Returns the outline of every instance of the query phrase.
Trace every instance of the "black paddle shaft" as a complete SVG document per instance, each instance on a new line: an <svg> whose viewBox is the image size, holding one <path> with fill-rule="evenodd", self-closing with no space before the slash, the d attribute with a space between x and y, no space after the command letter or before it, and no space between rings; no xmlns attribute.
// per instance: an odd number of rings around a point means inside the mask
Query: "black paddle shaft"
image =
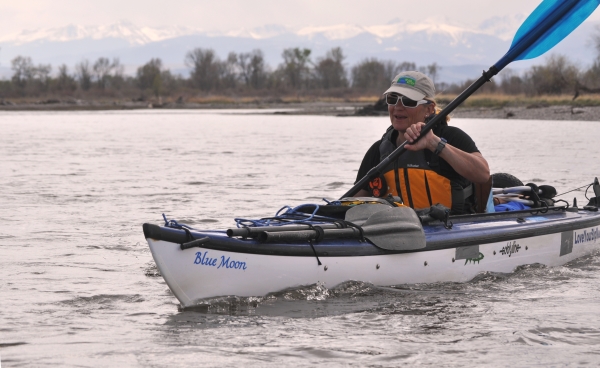
<svg viewBox="0 0 600 368"><path fill-rule="evenodd" d="M439 113L422 128L420 135L413 144L428 133L432 129L442 121L445 121L446 117L457 107L462 103L485 83L490 81L492 77L496 75L499 71L494 65L487 70L483 72L481 77L472 84L464 91L452 101ZM367 182L380 175L384 169L406 151L405 146L408 142L406 141L398 147L387 157L381 161L378 165L374 167L348 191L340 198L350 197L354 196Z"/></svg>

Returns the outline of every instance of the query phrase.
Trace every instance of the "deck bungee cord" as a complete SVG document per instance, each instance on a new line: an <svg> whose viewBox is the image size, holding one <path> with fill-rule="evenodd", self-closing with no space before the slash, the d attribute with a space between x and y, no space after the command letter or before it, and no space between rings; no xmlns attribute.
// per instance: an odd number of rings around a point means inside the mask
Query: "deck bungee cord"
<svg viewBox="0 0 600 368"><path fill-rule="evenodd" d="M597 177L596 177L592 183L583 185L560 194L555 195L557 196L557 197L583 188L586 187L586 189L584 193L585 198L589 201L593 199L594 198L589 198L587 193L590 187L593 187L593 190L596 198L600 196L600 184Z"/></svg>
<svg viewBox="0 0 600 368"><path fill-rule="evenodd" d="M238 228L243 227L254 227L275 226L279 226L295 224L318 223L326 223L337 220L332 218L316 215L320 208L320 205L316 204L302 204L293 208L287 205L284 206L276 212L275 216L253 220L254 219L234 218L234 220ZM314 207L314 210L309 214L299 211L301 208L310 207ZM282 213L283 210L287 210L286 211Z"/></svg>
<svg viewBox="0 0 600 368"><path fill-rule="evenodd" d="M175 220L168 220L165 214L163 212L162 216L165 222L164 226L166 227L178 229L198 230L199 229L195 229L189 226L184 224L180 224Z"/></svg>

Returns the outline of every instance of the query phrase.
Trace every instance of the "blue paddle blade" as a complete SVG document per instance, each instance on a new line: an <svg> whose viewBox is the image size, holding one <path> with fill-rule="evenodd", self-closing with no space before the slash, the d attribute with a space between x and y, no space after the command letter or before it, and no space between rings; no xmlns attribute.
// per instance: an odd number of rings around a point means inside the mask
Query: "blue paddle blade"
<svg viewBox="0 0 600 368"><path fill-rule="evenodd" d="M585 0L581 1L567 0L577 2L577 4L558 22L553 25L549 30L524 52L514 60L523 60L535 58L543 54L552 48L562 40L581 24L584 20L588 18L598 6L600 2L599 0ZM564 0L546 0L539 5L518 30L512 43L511 48L524 37L523 36L539 25L541 21L548 18L550 13L556 10L559 5L565 2Z"/></svg>
<svg viewBox="0 0 600 368"><path fill-rule="evenodd" d="M543 54L552 48L562 40L581 24L600 5L600 0L544 0L531 14L519 28L507 53L495 66L500 70L509 63L515 60L523 60L535 58Z"/></svg>

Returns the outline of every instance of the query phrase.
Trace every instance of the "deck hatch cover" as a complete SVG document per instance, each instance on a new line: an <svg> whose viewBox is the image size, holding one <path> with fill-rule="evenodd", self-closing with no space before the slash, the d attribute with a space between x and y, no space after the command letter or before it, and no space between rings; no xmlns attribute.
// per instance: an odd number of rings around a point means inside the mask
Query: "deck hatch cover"
<svg viewBox="0 0 600 368"><path fill-rule="evenodd" d="M573 249L573 241L574 237L572 229L571 231L562 232L561 235L561 241L560 256L562 256L571 253Z"/></svg>

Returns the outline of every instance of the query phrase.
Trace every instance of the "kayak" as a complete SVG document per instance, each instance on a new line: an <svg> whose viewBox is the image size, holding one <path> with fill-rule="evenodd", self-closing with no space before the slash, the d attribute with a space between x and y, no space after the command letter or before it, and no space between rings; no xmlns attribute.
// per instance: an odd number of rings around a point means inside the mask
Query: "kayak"
<svg viewBox="0 0 600 368"><path fill-rule="evenodd" d="M597 197L583 208L564 206L548 206L517 211L448 216L418 213L408 207L396 207L389 203L373 202L350 206L330 204L313 210L304 208L293 212L295 220L300 212L308 218L281 223L252 224L226 230L197 230L165 219L165 225L143 224L143 230L156 265L167 284L184 308L196 305L204 299L225 296L252 297L318 283L330 289L348 281L357 281L380 286L441 282L466 282L483 272L511 273L519 266L531 264L559 266L600 249L600 215Z"/></svg>

